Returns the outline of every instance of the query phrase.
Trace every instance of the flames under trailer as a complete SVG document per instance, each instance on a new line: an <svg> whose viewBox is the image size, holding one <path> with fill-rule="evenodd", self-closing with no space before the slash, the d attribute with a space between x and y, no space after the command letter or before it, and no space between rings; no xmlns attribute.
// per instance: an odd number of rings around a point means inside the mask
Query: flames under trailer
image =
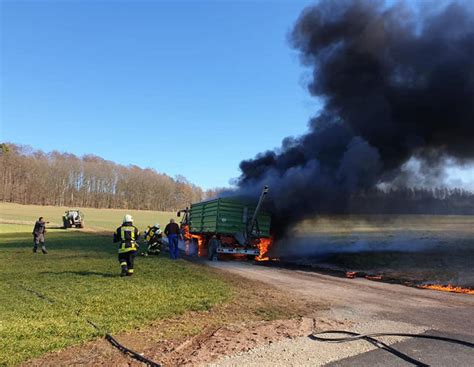
<svg viewBox="0 0 474 367"><path fill-rule="evenodd" d="M262 191L258 202L242 197L223 197L193 204L188 208L179 211L177 215L183 217L181 224L185 239L184 250L189 254L197 254L202 257L206 256L210 260L217 260L219 254L228 254L245 255L250 259L258 258L262 255L262 248L266 249L271 241L270 236L270 229L271 219L270 214L262 210L262 205L269 188L265 186Z"/></svg>

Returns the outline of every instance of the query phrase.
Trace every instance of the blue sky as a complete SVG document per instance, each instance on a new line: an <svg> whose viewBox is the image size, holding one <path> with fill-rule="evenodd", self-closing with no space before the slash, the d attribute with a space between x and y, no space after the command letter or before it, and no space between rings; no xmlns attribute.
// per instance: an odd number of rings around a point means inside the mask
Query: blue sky
<svg viewBox="0 0 474 367"><path fill-rule="evenodd" d="M317 101L309 97L304 86L305 70L299 63L296 53L289 47L286 37L300 12L309 1L101 1L2 1L1 130L2 140L31 146L48 151L53 150L66 151L79 155L91 153L119 163L150 167L170 175L182 174L192 182L207 188L227 185L230 178L238 176L238 165L241 160L252 157L260 151L278 146L284 136L303 134L308 120L318 109Z"/></svg>
<svg viewBox="0 0 474 367"><path fill-rule="evenodd" d="M181 174L205 189L229 185L229 179L239 176L238 164L241 160L253 157L256 153L279 146L283 137L305 133L308 118L317 113L321 105L306 92L305 83L309 71L300 65L295 51L288 45L287 36L299 14L311 1L307 0L173 1L117 1L113 0L13 1L0 0L1 47L0 140L27 145L47 151L56 150L77 154L94 154L118 163L150 167L173 176ZM462 167L447 167L445 184L474 189L474 165Z"/></svg>

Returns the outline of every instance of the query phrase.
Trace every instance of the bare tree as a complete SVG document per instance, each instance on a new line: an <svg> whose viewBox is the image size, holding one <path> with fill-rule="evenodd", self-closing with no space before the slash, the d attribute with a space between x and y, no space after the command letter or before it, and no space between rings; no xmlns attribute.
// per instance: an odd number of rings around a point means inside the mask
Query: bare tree
<svg viewBox="0 0 474 367"><path fill-rule="evenodd" d="M174 179L153 169L143 169L137 166L125 166L116 164L93 155L87 155L80 157L71 154L54 151L47 153L25 146L4 143L0 145L0 181L2 185L0 192L0 200L25 204L53 205L106 208L121 208L155 210L176 210L186 206L190 203L202 200L203 193L200 188L188 182L183 176L179 176Z"/></svg>

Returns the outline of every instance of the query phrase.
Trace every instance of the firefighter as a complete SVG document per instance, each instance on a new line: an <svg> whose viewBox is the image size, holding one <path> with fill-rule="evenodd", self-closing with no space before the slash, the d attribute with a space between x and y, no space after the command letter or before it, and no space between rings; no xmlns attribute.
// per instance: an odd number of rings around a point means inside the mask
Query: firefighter
<svg viewBox="0 0 474 367"><path fill-rule="evenodd" d="M41 245L41 250L43 254L47 254L47 251L45 245L46 222L44 221L43 217L39 217L38 221L36 221L32 234L34 243L33 252L36 253L37 251L38 245Z"/></svg>
<svg viewBox="0 0 474 367"><path fill-rule="evenodd" d="M138 247L137 241L139 236L139 232L137 228L133 225L133 219L131 215L128 214L123 217L123 224L118 228L114 234L114 242L120 242L118 253L118 258L120 263L121 269L121 276L132 276L134 272L134 258L137 251Z"/></svg>
<svg viewBox="0 0 474 367"><path fill-rule="evenodd" d="M148 246L146 250L141 255L147 256L150 254L158 255L160 252L162 243L162 239L163 235L159 223L156 223L152 226L148 226L144 233L144 240Z"/></svg>
<svg viewBox="0 0 474 367"><path fill-rule="evenodd" d="M170 221L166 226L164 232L168 239L170 256L171 259L176 260L178 257L179 252L178 245L179 236L181 236L180 226L176 223L174 219L170 219Z"/></svg>

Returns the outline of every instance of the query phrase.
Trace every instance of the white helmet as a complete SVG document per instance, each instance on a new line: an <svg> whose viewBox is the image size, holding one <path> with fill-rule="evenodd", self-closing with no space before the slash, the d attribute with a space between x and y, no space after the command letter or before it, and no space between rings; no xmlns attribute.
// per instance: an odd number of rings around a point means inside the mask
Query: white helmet
<svg viewBox="0 0 474 367"><path fill-rule="evenodd" d="M160 228L160 224L159 223L155 223L154 226L154 227L159 228Z"/></svg>
<svg viewBox="0 0 474 367"><path fill-rule="evenodd" d="M126 214L123 219L123 223L129 222L133 222L133 219L131 215L130 214Z"/></svg>

